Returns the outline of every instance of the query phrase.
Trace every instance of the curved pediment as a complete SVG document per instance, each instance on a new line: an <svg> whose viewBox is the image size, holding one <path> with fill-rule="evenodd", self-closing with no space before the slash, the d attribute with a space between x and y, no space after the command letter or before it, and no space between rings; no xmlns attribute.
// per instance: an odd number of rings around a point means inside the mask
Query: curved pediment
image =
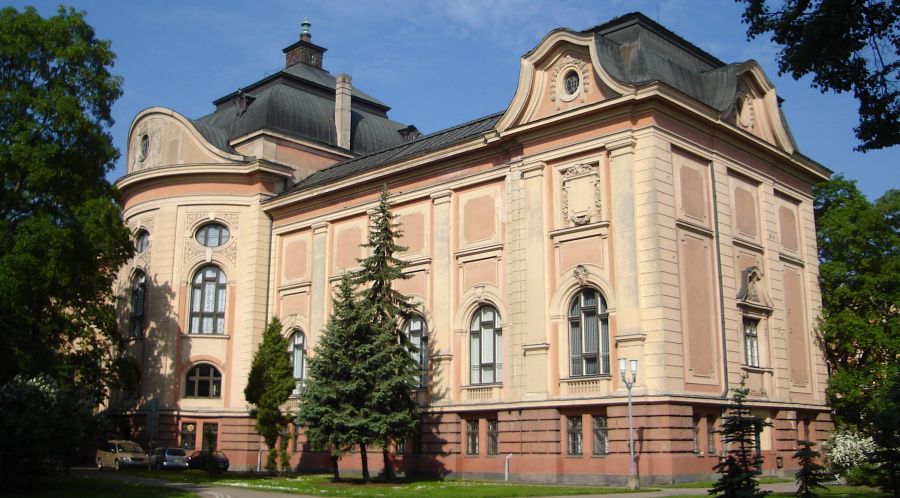
<svg viewBox="0 0 900 498"><path fill-rule="evenodd" d="M723 120L755 136L792 154L797 148L778 104L778 98L774 87L757 62L752 60L737 65L736 76L736 89L733 104L724 114Z"/></svg>
<svg viewBox="0 0 900 498"><path fill-rule="evenodd" d="M209 143L189 120L180 114L167 108L155 107L144 110L138 114L133 121L129 130L127 150L127 173L154 168L184 164L230 163L243 162L243 156L222 151Z"/></svg>
<svg viewBox="0 0 900 498"><path fill-rule="evenodd" d="M535 49L522 57L516 94L506 112L496 126L499 132L519 125L538 120L630 92L632 88L617 81L606 72L599 60L593 34L575 32L565 29L557 29L548 34Z"/></svg>

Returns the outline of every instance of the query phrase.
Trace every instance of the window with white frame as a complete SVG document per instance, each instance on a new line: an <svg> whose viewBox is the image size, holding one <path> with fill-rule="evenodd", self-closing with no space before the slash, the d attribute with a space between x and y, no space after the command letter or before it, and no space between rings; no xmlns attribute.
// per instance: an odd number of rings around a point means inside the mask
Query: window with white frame
<svg viewBox="0 0 900 498"><path fill-rule="evenodd" d="M406 323L404 327L404 332L407 336L413 349L411 352L419 367L419 374L417 380L417 385L422 388L428 387L428 334L427 325L422 317L418 315L413 315Z"/></svg>
<svg viewBox="0 0 900 498"><path fill-rule="evenodd" d="M185 397L216 398L221 397L221 390L222 376L218 369L212 365L208 364L198 364L189 370L186 377L185 392Z"/></svg>
<svg viewBox="0 0 900 498"><path fill-rule="evenodd" d="M471 322L470 331L470 384L489 384L502 382L502 344L501 319L495 308L491 306L482 306L476 310Z"/></svg>
<svg viewBox="0 0 900 498"><path fill-rule="evenodd" d="M758 328L759 320L751 318L743 317L743 329L745 352L745 365L752 367L760 367Z"/></svg>
<svg viewBox="0 0 900 498"><path fill-rule="evenodd" d="M226 277L223 271L214 265L207 265L196 272L192 282L189 334L225 334Z"/></svg>
<svg viewBox="0 0 900 498"><path fill-rule="evenodd" d="M302 389L305 375L306 340L304 333L300 330L295 330L290 337L289 349L289 353L293 369L293 375L295 382L295 387L292 395L298 395Z"/></svg>
<svg viewBox="0 0 900 498"><path fill-rule="evenodd" d="M568 319L569 325L570 375L574 377L583 376L606 375L610 374L609 350L608 315L606 303L602 295L594 289L583 289L573 299L569 308Z"/></svg>
<svg viewBox="0 0 900 498"><path fill-rule="evenodd" d="M144 330L144 321L146 293L146 274L139 270L134 275L132 282L131 307L131 311L129 319L129 335L132 337L142 337Z"/></svg>

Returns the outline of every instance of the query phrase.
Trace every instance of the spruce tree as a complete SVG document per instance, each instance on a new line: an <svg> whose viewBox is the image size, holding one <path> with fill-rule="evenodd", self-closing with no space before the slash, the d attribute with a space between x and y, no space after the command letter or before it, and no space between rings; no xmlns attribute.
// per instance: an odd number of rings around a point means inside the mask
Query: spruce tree
<svg viewBox="0 0 900 498"><path fill-rule="evenodd" d="M728 413L723 419L721 430L724 442L729 449L725 458L712 469L721 475L708 494L723 498L746 498L766 496L770 492L759 489L756 477L759 473L762 462L756 455L756 437L768 423L763 419L752 414L745 402L750 390L745 387L745 378L742 378L740 387L732 390L733 394Z"/></svg>
<svg viewBox="0 0 900 498"><path fill-rule="evenodd" d="M281 335L282 326L278 318L273 318L265 329L262 341L254 356L244 393L248 402L256 405L255 416L255 429L264 439L269 449L267 456L266 469L270 472L276 472L278 452L277 443L279 437L284 431L290 416L283 413L281 408L288 399L294 388L295 384L291 362L287 354L288 346L286 339ZM287 464L282 461L282 468Z"/></svg>
<svg viewBox="0 0 900 498"><path fill-rule="evenodd" d="M374 374L368 371L364 356L372 352L370 324L372 314L367 308L356 302L350 277L345 274L333 299L333 312L316 347L308 362L308 378L301 396L300 408L296 419L298 424L303 426L308 441L314 449L328 451L331 457L335 481L340 478L338 463L340 458L356 444L360 446L363 459L363 479L368 480L368 471L365 456L365 445L373 441L367 404L373 389Z"/></svg>
<svg viewBox="0 0 900 498"><path fill-rule="evenodd" d="M826 489L828 488L822 484L829 478L824 467L815 461L821 456L817 451L813 449L811 441L802 440L798 442L799 447L793 457L797 459L800 467L795 474L795 479L798 486L796 493L797 498L816 498L818 495L813 491L817 488Z"/></svg>
<svg viewBox="0 0 900 498"><path fill-rule="evenodd" d="M378 205L371 215L368 242L364 247L369 249L371 255L360 261L362 269L356 276L356 283L365 289L362 293L361 302L372 312L372 320L369 324L373 342L373 354L365 358L368 370L374 374L374 389L369 400L370 423L376 439L382 446L385 477L390 480L393 474L388 451L390 443L404 437L416 429L420 418L414 395L419 367L414 356L415 348L401 329L403 321L411 316L415 308L408 298L393 288L393 281L407 277L402 273L407 264L395 255L407 249L397 244L397 240L402 234L390 209L389 192L385 187L381 192Z"/></svg>

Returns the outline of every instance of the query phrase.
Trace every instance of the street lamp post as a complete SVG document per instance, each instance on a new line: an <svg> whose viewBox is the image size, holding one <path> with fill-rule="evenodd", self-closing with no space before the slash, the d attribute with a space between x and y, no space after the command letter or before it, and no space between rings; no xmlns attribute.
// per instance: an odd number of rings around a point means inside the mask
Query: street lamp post
<svg viewBox="0 0 900 498"><path fill-rule="evenodd" d="M634 438L632 403L632 388L636 380L638 361L634 359L629 361L625 358L619 358L619 369L621 378L627 389L628 397L629 440L630 464L630 474L628 478L627 485L628 489L633 490L639 489L639 482L636 468ZM631 376L630 379L626 376L629 364Z"/></svg>

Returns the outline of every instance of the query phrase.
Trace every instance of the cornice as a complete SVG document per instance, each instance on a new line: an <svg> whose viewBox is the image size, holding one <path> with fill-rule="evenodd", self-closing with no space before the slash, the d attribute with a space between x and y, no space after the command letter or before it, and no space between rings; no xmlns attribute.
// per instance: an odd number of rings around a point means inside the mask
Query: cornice
<svg viewBox="0 0 900 498"><path fill-rule="evenodd" d="M160 180L172 181L177 177L189 175L206 175L228 177L236 175L248 175L260 172L291 179L293 170L288 166L264 160L255 160L247 163L201 163L179 164L137 171L126 175L118 179L114 184L118 189L123 191L142 183Z"/></svg>

